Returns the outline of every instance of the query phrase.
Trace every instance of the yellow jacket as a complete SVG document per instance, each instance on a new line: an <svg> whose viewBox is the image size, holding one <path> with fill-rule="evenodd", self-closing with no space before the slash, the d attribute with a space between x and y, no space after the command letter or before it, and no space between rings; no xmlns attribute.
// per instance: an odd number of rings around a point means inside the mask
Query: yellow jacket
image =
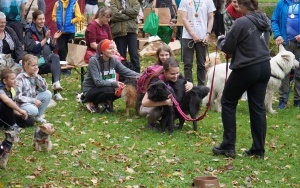
<svg viewBox="0 0 300 188"><path fill-rule="evenodd" d="M75 18L74 17L71 21L72 24L77 23L81 21L82 17L79 4L78 3L77 1L74 8ZM52 13L52 19L55 23L56 21L57 10L58 2L55 2ZM63 4L63 7L66 8L67 8L68 4L69 4L69 0L61 0Z"/></svg>

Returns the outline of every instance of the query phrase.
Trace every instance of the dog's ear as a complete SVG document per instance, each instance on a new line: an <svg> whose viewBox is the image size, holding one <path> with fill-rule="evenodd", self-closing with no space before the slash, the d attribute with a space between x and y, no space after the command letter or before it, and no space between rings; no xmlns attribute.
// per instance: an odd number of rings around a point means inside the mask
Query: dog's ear
<svg viewBox="0 0 300 188"><path fill-rule="evenodd" d="M43 131L45 131L47 129L46 124L43 123L43 124L38 127Z"/></svg>
<svg viewBox="0 0 300 188"><path fill-rule="evenodd" d="M280 44L279 47L279 52L281 52L286 51L286 50L282 44Z"/></svg>

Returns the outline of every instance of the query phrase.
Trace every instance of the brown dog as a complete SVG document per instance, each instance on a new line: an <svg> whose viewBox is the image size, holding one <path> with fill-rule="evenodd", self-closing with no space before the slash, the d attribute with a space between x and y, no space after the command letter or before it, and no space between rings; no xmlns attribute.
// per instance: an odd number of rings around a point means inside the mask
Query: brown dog
<svg viewBox="0 0 300 188"><path fill-rule="evenodd" d="M130 84L126 84L126 85L122 92L122 98L124 99L126 106L126 116L129 117L130 113L130 108L134 108L138 113L137 103L138 93L136 87L136 82L135 84L129 83Z"/></svg>
<svg viewBox="0 0 300 188"><path fill-rule="evenodd" d="M36 128L36 129L34 133L33 144L34 149L37 151L41 151L43 146L44 148L45 146L46 151L51 151L52 149L52 143L50 139L50 135L53 135L55 131L53 124L49 123L45 123Z"/></svg>

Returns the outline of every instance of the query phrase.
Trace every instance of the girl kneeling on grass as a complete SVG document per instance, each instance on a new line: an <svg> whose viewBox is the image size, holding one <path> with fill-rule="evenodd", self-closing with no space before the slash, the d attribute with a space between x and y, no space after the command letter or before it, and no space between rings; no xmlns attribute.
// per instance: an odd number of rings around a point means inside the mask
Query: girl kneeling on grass
<svg viewBox="0 0 300 188"><path fill-rule="evenodd" d="M51 91L47 90L48 86L46 82L38 73L39 70L38 65L38 58L35 56L30 54L26 54L23 58L22 62L23 70L16 78L16 100L21 109L27 111L29 117L34 119L34 121L43 123L48 122L42 117L50 101L52 96Z"/></svg>
<svg viewBox="0 0 300 188"><path fill-rule="evenodd" d="M116 80L116 73L118 73L124 77L135 78L139 77L139 73L133 71L124 66L122 63L115 58L115 50L114 45L112 40L105 39L101 41L97 47L97 54L89 59L88 70L83 83L84 102L86 102L86 106L88 110L92 113L99 113L100 111L98 105L103 103L104 109L108 112L113 112L113 101L119 98L119 96L116 96L115 93L118 88L123 88L124 84Z"/></svg>

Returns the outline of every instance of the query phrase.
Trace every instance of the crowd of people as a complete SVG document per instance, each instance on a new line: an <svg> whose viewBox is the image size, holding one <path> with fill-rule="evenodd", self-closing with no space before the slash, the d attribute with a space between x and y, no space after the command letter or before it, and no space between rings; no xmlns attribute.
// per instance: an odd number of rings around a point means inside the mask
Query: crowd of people
<svg viewBox="0 0 300 188"><path fill-rule="evenodd" d="M298 16L300 8L298 1L292 0L280 0L274 11L271 22L264 13L258 10L258 2L254 0L232 0L228 2L208 0L203 2L183 0L179 1L169 0L154 0L152 6L157 7L165 6L170 8L172 19L176 18L177 10L182 12L183 32L179 34L182 45L183 74L180 74L179 65L169 45L163 44L157 49L155 65L161 66L161 71L154 76L148 84L161 80L166 84L175 82L179 79L186 79L185 92L189 91L196 85L205 85L206 81L205 59L212 32L217 36L217 43L220 50L231 56L231 66L232 72L227 80L222 97L222 105L223 139L220 145L213 148L212 152L217 155L222 155L235 158L236 130L236 108L239 100L243 93L247 91L250 116L250 123L253 143L249 150L245 151L244 155L264 157L264 150L267 123L264 102L267 84L270 77L270 62L269 41L272 30L277 45L284 44L287 50L293 51L299 60L300 26ZM20 126L33 125L33 122L48 122L44 117L45 111L51 100L64 100L61 94L63 88L60 81L62 72L59 61L65 61L68 51L68 40L74 39L77 23L83 19L78 2L74 0L60 0L55 3L52 12L51 19L57 24L57 30L52 37L49 29L45 24L45 8L47 2L40 0L18 1L14 0L0 7L0 53L10 55L15 64L13 69L6 68L1 71L0 102L0 124L6 129L20 130ZM100 113L99 105L103 105L106 112L114 112L113 102L121 96L115 94L117 90L124 88L125 84L118 80L119 76L132 79L138 79L141 75L141 69L137 46L137 18L141 5L137 0L122 1L118 0L109 0L109 6L98 7L97 1L87 0L85 10L92 19L88 24L85 33L86 48L85 61L88 65L87 72L82 84L83 100L87 109L93 113ZM152 129L156 127L161 115L161 106L167 105L172 106L172 101L168 99L160 102L151 101L146 93L141 93L140 102L140 114L146 116L148 127ZM290 86L288 85L289 75L283 81L280 90L280 100L278 108L286 108ZM300 107L299 70L295 69L294 106ZM48 89L47 83L40 74L51 73L53 95ZM127 59L127 49L132 67L128 68L119 60ZM193 58L196 54L196 79L193 78ZM11 11L10 7L17 3L17 10Z"/></svg>

